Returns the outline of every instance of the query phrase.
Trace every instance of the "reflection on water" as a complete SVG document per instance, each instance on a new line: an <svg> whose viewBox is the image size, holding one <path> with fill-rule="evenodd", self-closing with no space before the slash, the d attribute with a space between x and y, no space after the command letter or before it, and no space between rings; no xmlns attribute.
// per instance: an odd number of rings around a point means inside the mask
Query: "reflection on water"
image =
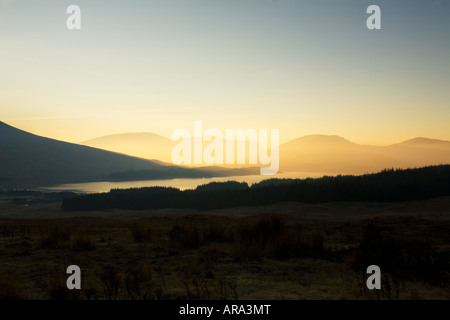
<svg viewBox="0 0 450 320"><path fill-rule="evenodd" d="M323 176L323 174L315 173L286 172L284 173L279 173L273 176L264 176L258 175L221 177L213 178L185 178L177 179L155 180L132 181L112 182L91 182L87 183L65 184L55 186L39 188L42 191L70 191L84 193L89 193L108 192L112 189L119 189L136 188L157 186L177 188L181 190L190 189L194 189L198 186L212 182L223 182L231 180L241 182L246 182L250 185L267 179L278 178L306 178L310 177L314 178Z"/></svg>

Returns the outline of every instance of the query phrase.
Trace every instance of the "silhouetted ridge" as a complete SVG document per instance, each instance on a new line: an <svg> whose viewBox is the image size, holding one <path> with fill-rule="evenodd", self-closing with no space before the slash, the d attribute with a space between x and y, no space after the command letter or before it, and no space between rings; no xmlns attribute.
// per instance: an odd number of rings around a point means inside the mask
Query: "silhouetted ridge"
<svg viewBox="0 0 450 320"><path fill-rule="evenodd" d="M253 173L255 170L229 170L223 169L216 175L213 170L205 168L192 169L179 167L159 162L139 158L94 148L56 140L35 135L15 128L0 121L0 187L7 188L27 188L39 186L46 186L67 183L73 183L115 180L142 180L180 178L197 178L232 175L238 174L242 175Z"/></svg>
<svg viewBox="0 0 450 320"><path fill-rule="evenodd" d="M448 141L436 139L431 139L422 137L418 137L418 138L411 139L397 144L392 145L395 146L419 146L423 147L425 146L434 147L438 146L443 147L450 147L450 142Z"/></svg>
<svg viewBox="0 0 450 320"><path fill-rule="evenodd" d="M315 145L313 146L333 145L337 146L338 145L356 145L356 144L342 137L335 135L326 135L317 134L313 135L307 135L290 141L285 144L287 145L306 144Z"/></svg>

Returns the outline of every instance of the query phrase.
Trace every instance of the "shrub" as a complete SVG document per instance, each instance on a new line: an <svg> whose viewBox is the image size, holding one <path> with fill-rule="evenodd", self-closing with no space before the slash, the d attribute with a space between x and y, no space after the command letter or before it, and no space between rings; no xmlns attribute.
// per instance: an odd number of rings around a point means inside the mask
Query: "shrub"
<svg viewBox="0 0 450 320"><path fill-rule="evenodd" d="M121 278L116 268L108 266L103 268L99 276L100 281L102 285L104 293L106 299L111 300L116 300L119 298L119 294L121 286Z"/></svg>
<svg viewBox="0 0 450 320"><path fill-rule="evenodd" d="M427 282L431 284L439 284L448 285L449 281L450 258L447 252L438 253L430 244L421 242L416 240L410 241L399 241L383 233L384 229L369 221L363 230L363 236L355 255L352 265L353 269L358 272L364 273L369 265L375 264L381 268L382 272L390 274L397 280L419 280Z"/></svg>
<svg viewBox="0 0 450 320"><path fill-rule="evenodd" d="M6 279L0 279L0 300L24 300L25 298L23 294L22 290L17 284L15 281Z"/></svg>
<svg viewBox="0 0 450 320"><path fill-rule="evenodd" d="M84 237L78 236L72 243L72 249L79 252L95 250L96 248L96 246L94 242L88 237Z"/></svg>
<svg viewBox="0 0 450 320"><path fill-rule="evenodd" d="M227 232L227 228L223 224L215 223L214 224L210 223L208 227L203 233L203 240L206 242L227 242L232 240L232 236Z"/></svg>
<svg viewBox="0 0 450 320"><path fill-rule="evenodd" d="M71 237L71 230L68 228L58 227L60 226L56 225L45 230L42 235L41 238L41 242L40 240L41 246L42 246L46 248L59 248L61 247L63 243L69 241Z"/></svg>
<svg viewBox="0 0 450 320"><path fill-rule="evenodd" d="M179 247L189 249L195 249L199 247L201 243L201 239L199 230L197 226L193 224L181 226L179 225L175 225L168 234L171 247L172 246Z"/></svg>
<svg viewBox="0 0 450 320"><path fill-rule="evenodd" d="M242 225L238 227L234 235L233 254L236 260L243 262L250 260L260 260L264 255L265 250L268 243L274 241L274 237L282 235L285 229L285 224L278 216L273 216L269 218L262 218L255 222Z"/></svg>
<svg viewBox="0 0 450 320"><path fill-rule="evenodd" d="M150 242L152 239L152 235L151 228L145 228L137 224L133 224L130 228L134 241L139 242Z"/></svg>
<svg viewBox="0 0 450 320"><path fill-rule="evenodd" d="M139 263L140 264L134 264L128 267L123 283L125 299L135 300L138 299L142 299L147 300L152 298L152 270L147 266L143 264Z"/></svg>

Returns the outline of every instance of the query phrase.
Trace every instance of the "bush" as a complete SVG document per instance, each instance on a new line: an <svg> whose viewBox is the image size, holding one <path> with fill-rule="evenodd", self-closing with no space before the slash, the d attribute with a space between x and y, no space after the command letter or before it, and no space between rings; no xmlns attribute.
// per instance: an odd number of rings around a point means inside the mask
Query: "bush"
<svg viewBox="0 0 450 320"><path fill-rule="evenodd" d="M151 228L145 228L137 224L133 224L130 228L134 241L139 242L150 242L152 239L152 235Z"/></svg>
<svg viewBox="0 0 450 320"><path fill-rule="evenodd" d="M72 249L75 251L81 252L86 251L91 251L96 249L96 245L95 244L90 238L86 238L79 236L72 242Z"/></svg>
<svg viewBox="0 0 450 320"><path fill-rule="evenodd" d="M56 225L56 226L49 228L45 230L41 237L41 242L40 240L41 246L42 246L46 248L60 248L64 242L66 242L70 240L71 236L71 230L68 228L63 228Z"/></svg>
<svg viewBox="0 0 450 320"><path fill-rule="evenodd" d="M119 298L119 294L121 286L121 278L116 268L110 266L106 266L108 267L104 267L99 275L99 278L103 288L104 294L106 299L111 300L116 300Z"/></svg>
<svg viewBox="0 0 450 320"><path fill-rule="evenodd" d="M201 238L199 230L197 226L193 224L181 226L179 225L175 225L168 234L170 243L171 246L189 249L195 249L199 247L201 243Z"/></svg>
<svg viewBox="0 0 450 320"><path fill-rule="evenodd" d="M427 282L431 284L438 284L449 285L449 277L450 263L449 254L444 252L439 253L427 243L423 243L417 240L409 241L400 241L394 239L386 233L386 229L376 225L370 220L363 230L363 236L355 255L352 265L353 269L358 272L364 273L369 265L375 264L381 268L382 272L390 274L395 278L399 280L419 280Z"/></svg>
<svg viewBox="0 0 450 320"><path fill-rule="evenodd" d="M262 218L255 222L242 225L237 228L234 237L233 254L236 260L243 262L250 260L259 260L264 256L264 252L269 241L273 241L275 237L284 233L285 225L280 218L276 216L273 216L269 218Z"/></svg>
<svg viewBox="0 0 450 320"><path fill-rule="evenodd" d="M128 299L126 300L149 299L153 299L152 286L152 272L149 267L141 263L135 264L134 263L129 265L124 274L120 274L117 268L110 266L104 267L99 275L99 278L103 288L105 298L109 300Z"/></svg>
<svg viewBox="0 0 450 320"><path fill-rule="evenodd" d="M0 300L24 300L25 298L21 289L14 280L0 279Z"/></svg>
<svg viewBox="0 0 450 320"><path fill-rule="evenodd" d="M228 242L232 240L232 235L229 234L226 227L222 224L217 223L213 224L210 223L208 227L203 233L203 240L206 242Z"/></svg>
<svg viewBox="0 0 450 320"><path fill-rule="evenodd" d="M129 266L125 275L123 284L124 290L125 299L135 300L138 299L142 299L147 300L152 298L152 270L144 264L134 264Z"/></svg>
<svg viewBox="0 0 450 320"><path fill-rule="evenodd" d="M240 226L235 233L233 248L233 253L235 260L242 262L253 260L260 260L264 258L280 259L301 258L311 257L316 258L329 258L330 252L325 249L324 242L325 240L323 234L319 233L309 234L301 234L301 227L287 227L283 220L277 216L273 216L268 218L262 218L258 221Z"/></svg>

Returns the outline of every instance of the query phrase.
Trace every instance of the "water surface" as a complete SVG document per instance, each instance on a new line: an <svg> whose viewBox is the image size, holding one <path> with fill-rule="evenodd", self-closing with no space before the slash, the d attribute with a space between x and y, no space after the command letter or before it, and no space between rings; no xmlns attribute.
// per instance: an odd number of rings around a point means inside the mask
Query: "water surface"
<svg viewBox="0 0 450 320"><path fill-rule="evenodd" d="M112 182L108 181L100 182L78 183L72 184L64 184L40 188L41 191L70 191L82 193L93 193L108 192L112 189L119 189L136 188L157 186L178 188L179 190L194 189L200 185L207 184L211 182L222 182L231 181L246 182L250 185L257 183L263 180L275 178L299 178L301 179L309 177L315 178L323 176L323 174L316 173L286 172L270 176L255 175L222 177L212 178L182 178L176 179L154 180L130 181Z"/></svg>

